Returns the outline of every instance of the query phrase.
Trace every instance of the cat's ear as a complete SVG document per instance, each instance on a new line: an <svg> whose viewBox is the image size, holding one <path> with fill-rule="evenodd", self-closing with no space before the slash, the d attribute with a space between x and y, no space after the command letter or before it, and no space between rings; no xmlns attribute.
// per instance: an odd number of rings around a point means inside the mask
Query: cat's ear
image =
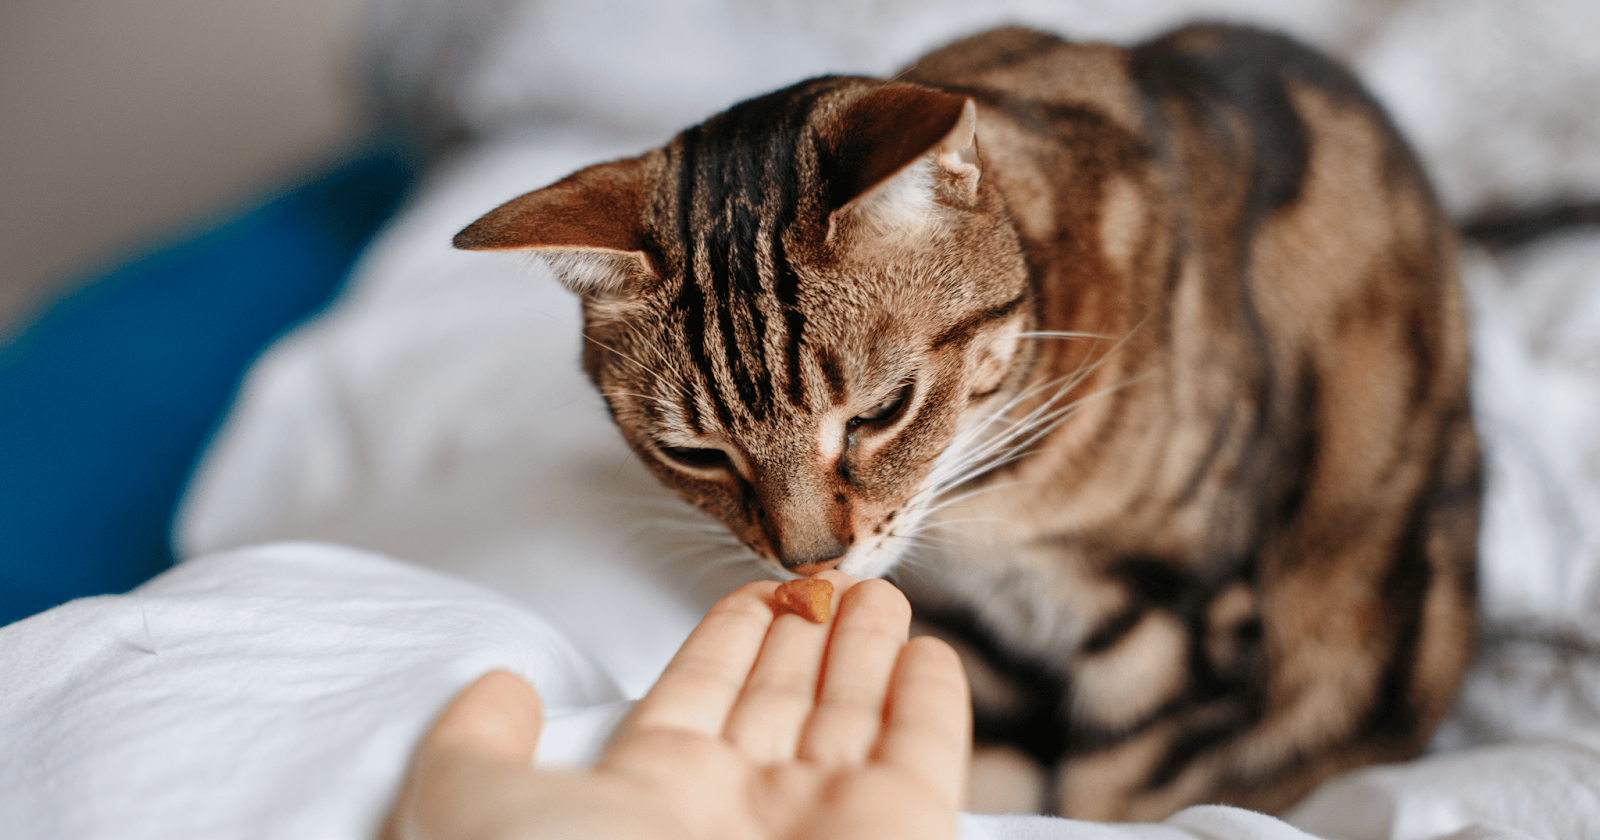
<svg viewBox="0 0 1600 840"><path fill-rule="evenodd" d="M878 227L892 229L926 218L934 203L942 199L965 207L975 203L980 175L976 145L976 107L970 98L905 83L891 83L862 97L850 106L836 124L833 183L830 197L834 214L853 213Z"/></svg>
<svg viewBox="0 0 1600 840"><path fill-rule="evenodd" d="M525 250L545 257L557 278L571 290L580 294L617 294L654 277L643 239L642 217L649 177L645 159L633 158L589 166L553 184L513 199L488 213L454 236L453 246L462 250Z"/></svg>

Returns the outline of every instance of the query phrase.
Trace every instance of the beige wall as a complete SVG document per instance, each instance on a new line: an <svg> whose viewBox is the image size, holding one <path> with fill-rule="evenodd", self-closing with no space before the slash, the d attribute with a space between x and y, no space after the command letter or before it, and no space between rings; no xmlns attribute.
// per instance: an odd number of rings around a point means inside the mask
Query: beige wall
<svg viewBox="0 0 1600 840"><path fill-rule="evenodd" d="M16 326L18 319L88 265L223 210L338 152L357 129L344 86L345 63L361 0L0 0L0 336Z"/></svg>

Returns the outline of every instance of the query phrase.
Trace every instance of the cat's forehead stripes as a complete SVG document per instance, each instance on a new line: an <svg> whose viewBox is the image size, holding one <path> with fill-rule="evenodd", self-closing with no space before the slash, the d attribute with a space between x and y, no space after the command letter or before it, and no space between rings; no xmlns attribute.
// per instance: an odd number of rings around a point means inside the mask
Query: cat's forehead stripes
<svg viewBox="0 0 1600 840"><path fill-rule="evenodd" d="M678 286L670 304L696 372L688 401L704 397L719 425L731 429L765 422L780 411L810 411L802 352L808 322L802 307L802 279L791 260L785 237L793 227L815 175L815 136L806 129L807 121L819 101L839 86L831 79L792 89L747 102L680 134L668 152L676 178L670 199Z"/></svg>

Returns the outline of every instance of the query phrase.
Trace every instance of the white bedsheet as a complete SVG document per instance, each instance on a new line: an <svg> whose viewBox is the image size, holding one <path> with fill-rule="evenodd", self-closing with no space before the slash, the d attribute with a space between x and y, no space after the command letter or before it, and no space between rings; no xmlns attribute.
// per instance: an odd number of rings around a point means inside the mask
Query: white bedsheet
<svg viewBox="0 0 1600 840"><path fill-rule="evenodd" d="M539 618L503 596L464 581L366 552L319 543L276 543L193 559L126 595L84 599L0 629L0 733L0 825L6 838L163 838L369 838L382 821L420 734L456 690L492 667L510 668L537 685L548 709L538 760L545 765L579 766L592 761L608 732L631 705L600 667ZM1598 802L1576 803L1574 793L1600 798L1600 736L1517 742L1459 752L1402 767L1373 769L1326 787L1290 819L1327 837L1368 838L1595 837ZM962 817L966 840L1305 840L1313 835L1266 815L1215 806L1191 808L1158 825L1105 825L1039 817Z"/></svg>
<svg viewBox="0 0 1600 840"><path fill-rule="evenodd" d="M0 838L370 838L397 786L418 736L451 696L478 675L496 666L511 669L537 685L551 711L550 740L541 745L541 758L554 763L583 763L627 703L613 681L548 625L508 599L461 580L363 552L308 542L238 550L185 563L126 595L81 599L0 630Z"/></svg>
<svg viewBox="0 0 1600 840"><path fill-rule="evenodd" d="M638 151L738 96L828 69L880 71L974 23L1014 18L1094 35L1137 35L1202 3L1003 2L976 7L949 1L811 4L812 16L787 5L696 0L689 18L732 23L685 28L657 2L614 0L595 12L590 4L481 2L520 10L438 95L486 139L438 167L407 210L375 241L343 301L261 357L186 499L176 537L189 561L130 596L85 600L0 630L0 837L364 837L383 808L418 733L450 693L487 666L505 664L530 676L553 706L575 707L560 755L577 761L619 706L646 688L710 600L755 572L633 462L578 368L578 306L539 266L510 257L450 251L449 236L491 206L593 161ZM1482 545L1486 644L1433 756L1400 766L1365 770L1325 785L1289 818L1321 838L1600 837L1600 403L1600 235L1571 235L1502 259L1468 252L1477 364L1474 387L1491 478ZM1588 47L1600 6L1576 0L1372 0L1286 4L1235 0L1224 11L1267 19L1337 50L1361 71L1417 141L1453 209L1600 191L1600 52ZM968 837L1303 837L1287 823L1230 809L1191 809L1163 826L1111 827L1036 818L968 818ZM333 542L400 559L405 565L327 546L240 547L285 540ZM596 26L622 27L603 44L587 37ZM438 8L423 0L394 0L392 7Z"/></svg>

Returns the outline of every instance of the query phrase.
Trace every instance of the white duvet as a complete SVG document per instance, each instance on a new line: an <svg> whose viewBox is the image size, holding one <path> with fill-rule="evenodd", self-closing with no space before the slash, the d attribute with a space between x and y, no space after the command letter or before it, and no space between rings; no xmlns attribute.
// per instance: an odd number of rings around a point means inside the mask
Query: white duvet
<svg viewBox="0 0 1600 840"><path fill-rule="evenodd" d="M427 31L437 40L374 41L390 97L483 138L447 159L366 254L350 290L335 308L277 344L257 362L186 498L177 533L186 562L128 595L81 600L0 630L0 838L357 838L371 836L420 733L453 692L490 666L512 667L536 683L554 712L540 760L580 764L661 667L711 600L754 571L710 550L706 530L633 462L578 368L578 305L538 265L511 257L450 251L449 236L490 207L591 161L637 152L734 99L827 69L882 73L940 40L983 23L1018 19L1081 35L1127 38L1214 4L1075 2L678 3L463 3L397 0L379 7L374 38ZM1486 646L1431 756L1332 780L1283 820L1231 809L1193 808L1158 826L1106 826L1032 817L965 818L968 838L1600 838L1600 379L1600 237L1591 230L1502 257L1465 252L1477 358L1475 397L1491 471L1482 558ZM1222 11L1287 27L1351 60L1418 143L1453 211L1567 194L1600 196L1599 6L1586 2L1310 2L1292 8L1235 0Z"/></svg>

